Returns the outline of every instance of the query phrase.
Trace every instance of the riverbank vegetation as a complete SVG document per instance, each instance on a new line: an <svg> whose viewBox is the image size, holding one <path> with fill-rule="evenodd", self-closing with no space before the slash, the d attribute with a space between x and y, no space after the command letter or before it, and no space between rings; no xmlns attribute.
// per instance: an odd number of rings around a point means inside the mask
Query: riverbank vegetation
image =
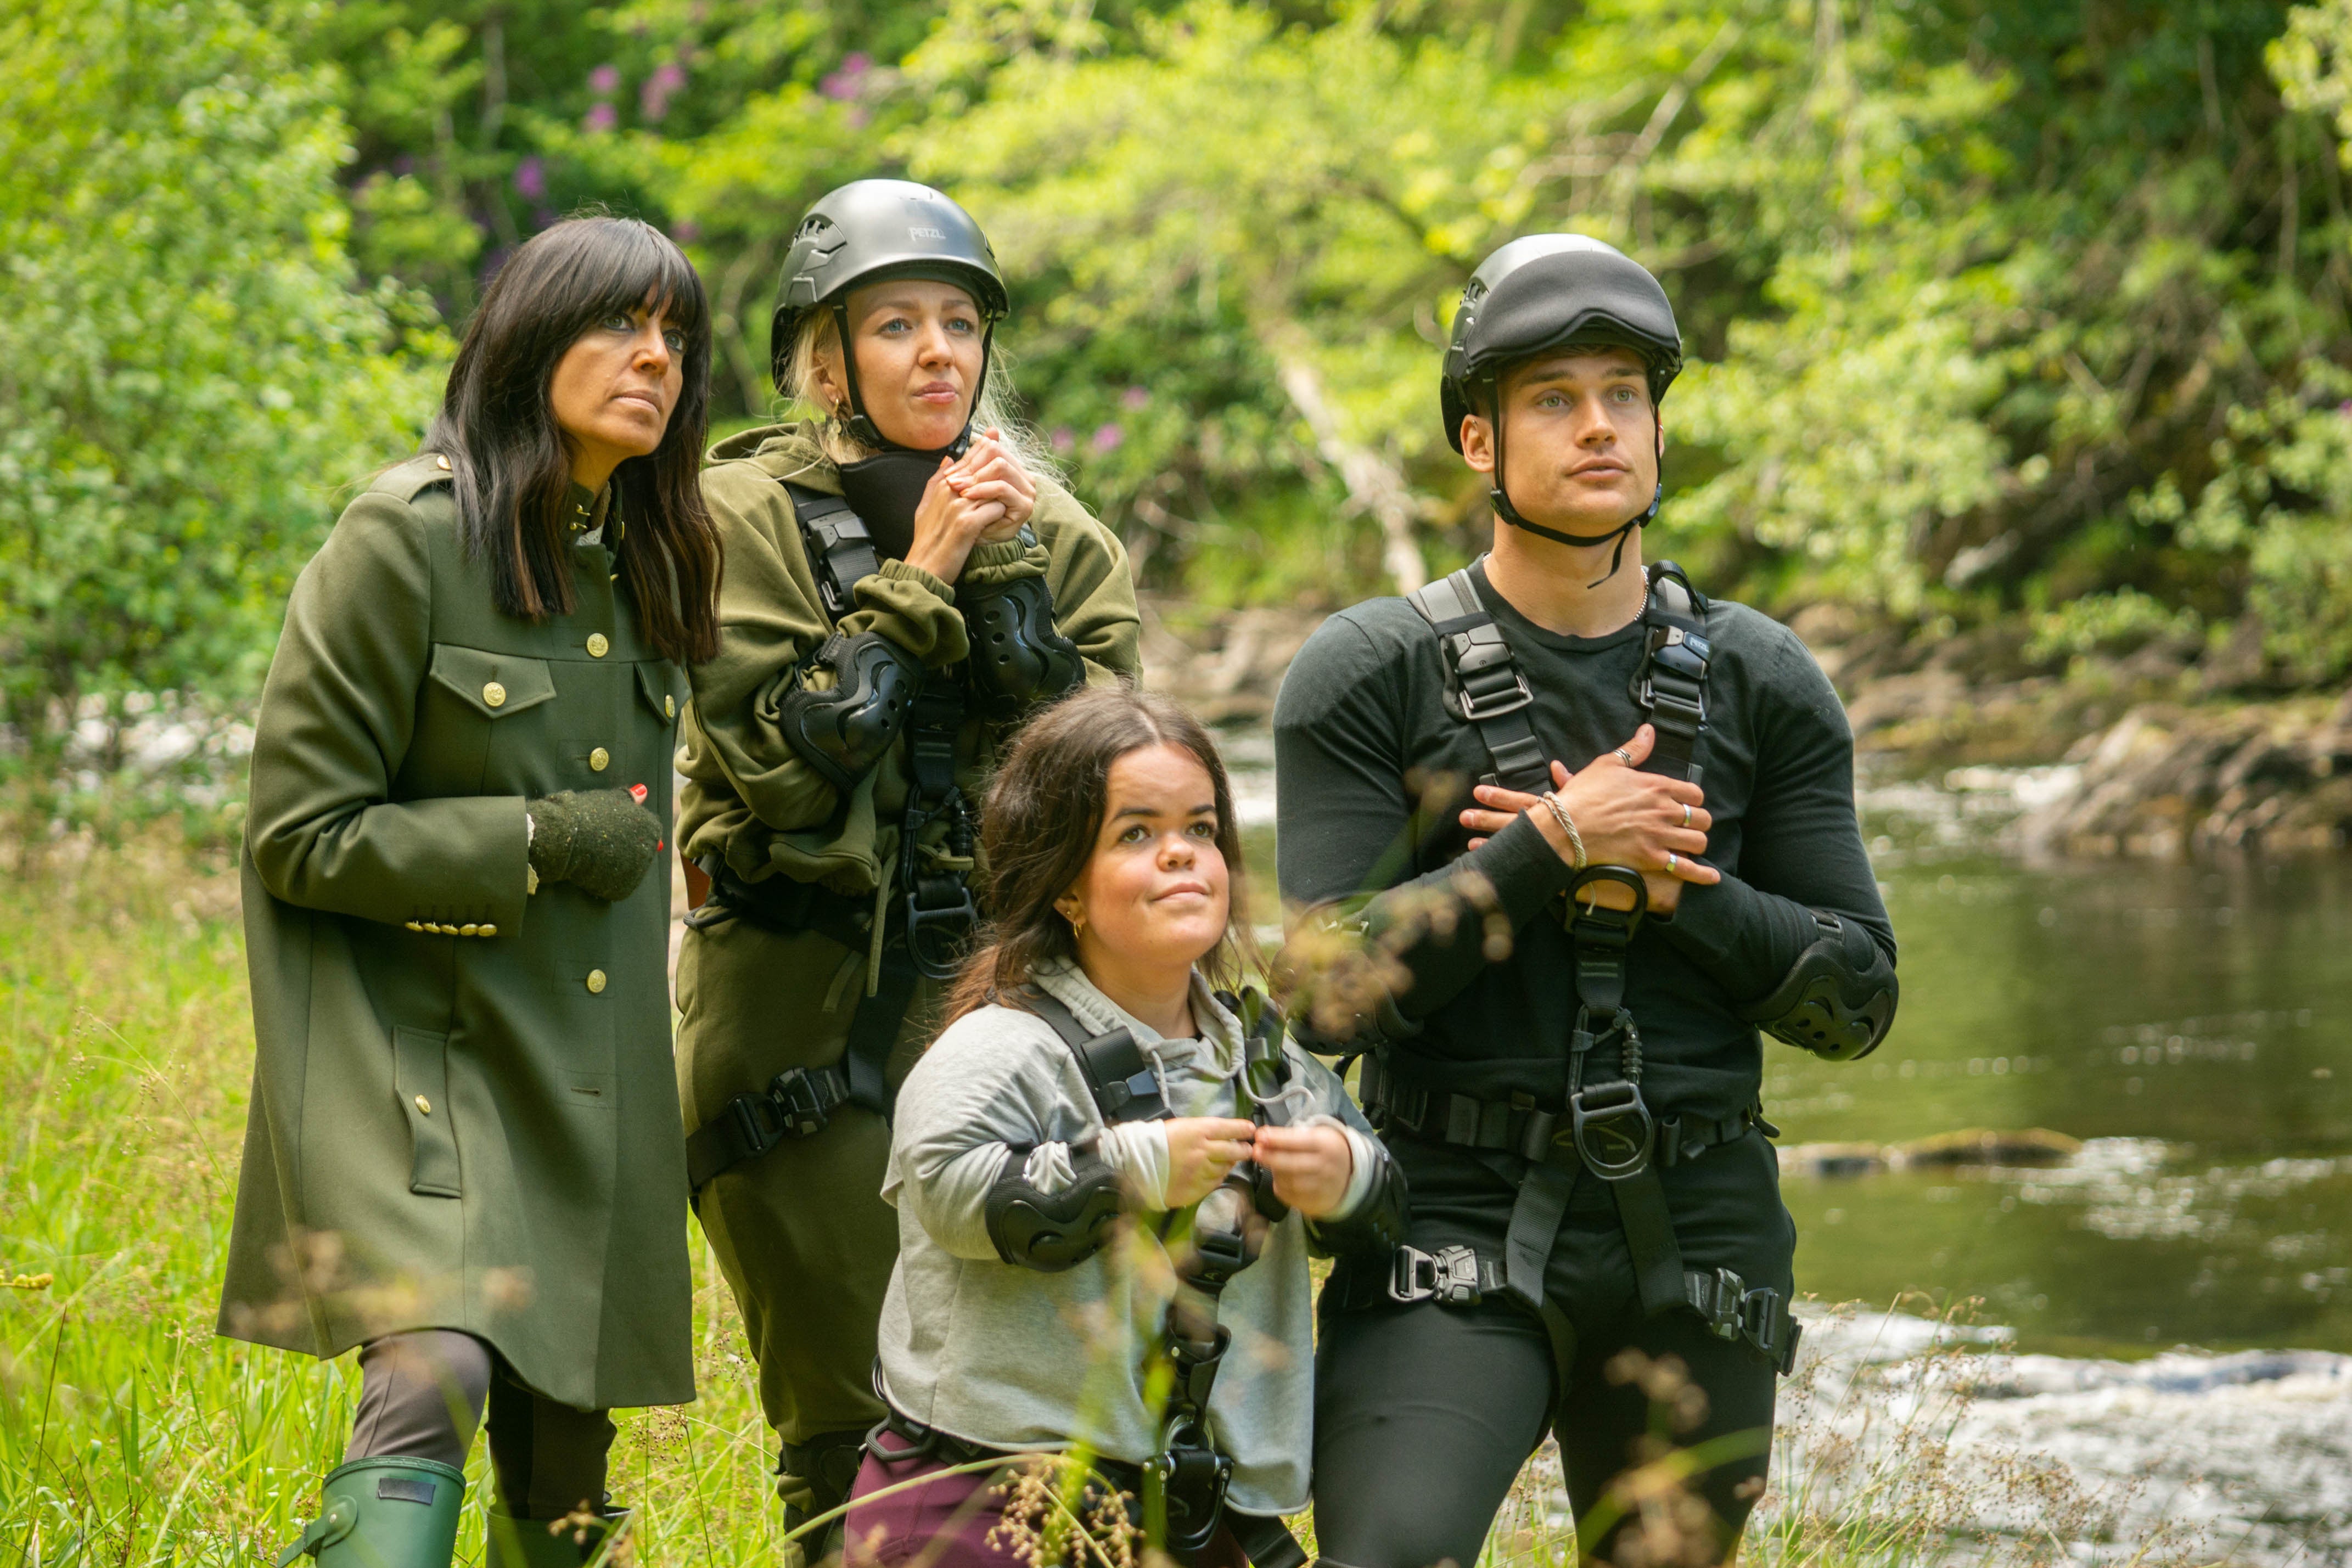
<svg viewBox="0 0 2352 1568"><path fill-rule="evenodd" d="M1707 586L1786 613L1823 606L1905 647L1979 649L2047 680L2155 648L2205 701L2340 681L2352 648L2352 242L2342 139L2352 116L2352 3L2210 0L2198 6L2005 0L633 0L603 7L467 0L171 0L115 9L13 0L0 5L0 238L18 308L1 320L0 761L32 828L123 809L125 781L225 777L289 577L324 533L342 486L411 444L480 280L509 247L568 210L600 201L670 226L704 267L722 327L718 410L730 423L767 417L766 326L783 246L807 201L848 177L904 173L949 188L991 229L1017 298L1003 337L1032 414L1153 586L1180 606L1330 605L1454 565L1475 549L1485 509L1435 418L1437 347L1469 269L1513 234L1574 227L1622 244L1666 279L1693 360L1669 402L1668 508L1652 549L1682 557Z"/></svg>

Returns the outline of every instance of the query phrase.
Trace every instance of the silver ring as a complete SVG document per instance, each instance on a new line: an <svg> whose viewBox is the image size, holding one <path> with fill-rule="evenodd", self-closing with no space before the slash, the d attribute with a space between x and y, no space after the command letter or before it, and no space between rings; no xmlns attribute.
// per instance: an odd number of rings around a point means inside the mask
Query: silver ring
<svg viewBox="0 0 2352 1568"><path fill-rule="evenodd" d="M1684 813L1682 826L1687 829L1692 823L1692 809L1688 803L1685 803L1683 808Z"/></svg>
<svg viewBox="0 0 2352 1568"><path fill-rule="evenodd" d="M1633 765L1633 759L1625 748L1620 747L1613 750L1612 754L1617 758L1622 763L1630 768Z"/></svg>
<svg viewBox="0 0 2352 1568"><path fill-rule="evenodd" d="M1671 873L1675 870L1678 863L1678 858L1674 852L1669 852L1666 856L1664 869Z"/></svg>

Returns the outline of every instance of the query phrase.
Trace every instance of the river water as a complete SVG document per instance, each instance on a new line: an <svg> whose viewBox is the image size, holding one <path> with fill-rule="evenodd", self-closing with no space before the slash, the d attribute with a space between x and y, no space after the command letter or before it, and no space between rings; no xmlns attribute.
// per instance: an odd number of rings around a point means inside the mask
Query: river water
<svg viewBox="0 0 2352 1568"><path fill-rule="evenodd" d="M1767 1040L1766 1112L1782 1131L1783 1195L1800 1227L1797 1284L1816 1299L1811 1354L1785 1391L1780 1475L1811 1473L1802 1450L1829 1440L1849 1476L1916 1473L1904 1444L1926 1411L1937 1462L1974 1476L1946 1539L2012 1544L2053 1529L2080 1561L2149 1559L2290 1564L2352 1561L2352 859L2031 863L2011 847L2017 816L2066 781L2057 771L1962 768L1929 783L1864 777L1863 822L1901 946L1902 1009L1890 1040L1865 1061L1829 1065ZM1224 737L1254 867L1272 868L1274 799L1269 737L1239 731ZM1970 1130L2057 1133L2048 1162L1937 1165L1906 1157L1921 1141ZM2062 1526L2042 1491L1982 1479L2053 1475L2087 1500ZM1956 1339L1977 1353L1952 1363L1930 1349ZM1948 1409L1923 1391L1955 1391Z"/></svg>

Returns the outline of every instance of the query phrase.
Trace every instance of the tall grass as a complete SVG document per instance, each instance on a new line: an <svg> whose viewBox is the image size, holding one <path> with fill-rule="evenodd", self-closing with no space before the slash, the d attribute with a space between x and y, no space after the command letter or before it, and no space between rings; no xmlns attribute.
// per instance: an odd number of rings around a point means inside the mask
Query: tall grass
<svg viewBox="0 0 2352 1568"><path fill-rule="evenodd" d="M0 1568L253 1564L271 1558L313 1512L318 1479L340 1460L357 1392L356 1368L215 1339L212 1333L248 1093L252 1040L233 874L155 846L52 860L39 881L0 883ZM1945 1379L1938 1398L1910 1398L1817 1363L1790 1387L1768 1505L1751 1527L1741 1561L1803 1568L1882 1568L1949 1561L2054 1562L2087 1516L2045 1469L1958 1474L1946 1443L1965 1397L1966 1378ZM699 1399L687 1407L621 1412L611 1490L637 1511L630 1552L640 1563L776 1563L784 1560L782 1514L768 1489L774 1454L734 1305L696 1230L694 1331ZM1482 1561L1491 1568L1549 1568L1576 1561L1555 1462L1530 1464ZM2048 1523L1996 1537L1971 1531L1990 1487ZM459 1561L478 1563L488 1462L476 1444ZM1627 1507L1665 1508L1667 1471L1654 1469L1630 1483ZM1868 1429L1882 1411L1900 1409L1899 1430Z"/></svg>

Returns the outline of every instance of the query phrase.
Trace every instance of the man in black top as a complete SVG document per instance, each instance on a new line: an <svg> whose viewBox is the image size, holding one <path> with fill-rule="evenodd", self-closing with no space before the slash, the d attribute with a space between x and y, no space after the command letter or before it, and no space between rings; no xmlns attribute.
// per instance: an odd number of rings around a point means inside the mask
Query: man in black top
<svg viewBox="0 0 2352 1568"><path fill-rule="evenodd" d="M1661 396L1680 366L1680 342L1664 293L1639 266L1595 240L1552 235L1517 241L1488 259L1465 294L1444 380L1450 437L1493 491L1492 553L1410 600L1376 599L1331 618L1291 665L1276 706L1280 877L1286 897L1310 913L1293 931L1294 1009L1336 1050L1368 1051L1363 1092L1412 1182L1412 1237L1389 1270L1342 1262L1322 1300L1315 1469L1317 1533L1329 1568L1410 1568L1475 1561L1496 1510L1548 1427L1558 1435L1587 1552L1604 1562L1727 1563L1764 1478L1777 1374L1792 1359L1792 1232L1761 1113L1758 1028L1841 1061L1873 1049L1893 1018L1895 944L1853 814L1851 737L1837 695L1795 635L1754 610L1700 597L1670 564L1643 570L1639 531L1657 512ZM1687 1490L1610 1483L1660 1454L1653 1427L1690 1452Z"/></svg>

